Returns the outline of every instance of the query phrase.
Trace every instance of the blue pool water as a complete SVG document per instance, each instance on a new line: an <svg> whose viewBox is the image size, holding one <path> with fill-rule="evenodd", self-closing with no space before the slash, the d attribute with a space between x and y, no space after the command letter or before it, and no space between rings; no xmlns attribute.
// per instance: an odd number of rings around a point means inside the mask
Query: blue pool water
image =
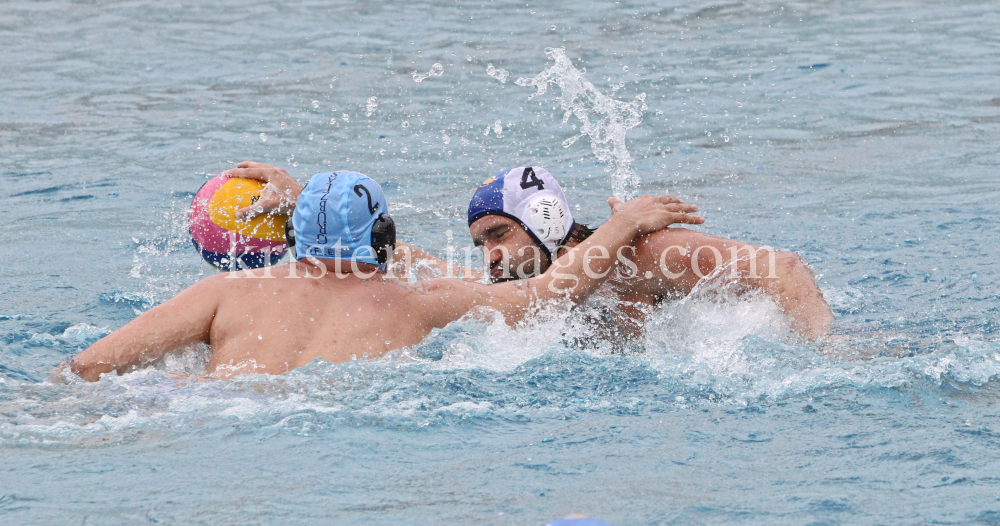
<svg viewBox="0 0 1000 526"><path fill-rule="evenodd" d="M536 524L574 512L598 516L616 525L671 524L1000 523L1000 325L997 236L1000 231L1000 15L991 3L723 2L472 2L334 5L327 2L50 2L0 3L0 210L0 247L0 524L298 524ZM301 179L332 167L363 171L383 183L403 239L440 252L469 245L464 209L475 185L505 167L541 164L561 178L581 220L597 224L609 216L604 201L633 169L642 192L668 192L700 206L710 233L797 251L808 261L838 318L839 347L833 355L786 338L787 321L763 298L734 298L711 287L653 312L641 350L625 355L574 347L562 334L589 335L582 318L554 314L542 324L514 331L491 323L460 322L391 357L336 365L317 363L281 376L245 376L222 382L189 382L202 369L205 349L195 349L152 368L90 384L51 385L50 368L212 270L195 254L185 234L185 207L206 176L247 158L282 166ZM594 150L578 116L564 117L565 90L524 85L556 63L545 48L560 48L598 92L638 111L625 134L629 159Z"/></svg>

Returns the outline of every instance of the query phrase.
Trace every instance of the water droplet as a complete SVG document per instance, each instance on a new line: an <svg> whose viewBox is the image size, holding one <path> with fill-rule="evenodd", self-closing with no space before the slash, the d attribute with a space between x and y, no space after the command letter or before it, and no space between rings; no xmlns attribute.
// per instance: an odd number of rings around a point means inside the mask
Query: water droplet
<svg viewBox="0 0 1000 526"><path fill-rule="evenodd" d="M312 104L313 109L318 109L319 107L319 101L317 100L313 100L311 104Z"/></svg>
<svg viewBox="0 0 1000 526"><path fill-rule="evenodd" d="M410 125L408 121L403 121L402 123L402 127L404 128L408 128Z"/></svg>
<svg viewBox="0 0 1000 526"><path fill-rule="evenodd" d="M556 25L551 25L553 26L550 26L549 30L551 31L555 31L557 29Z"/></svg>
<svg viewBox="0 0 1000 526"><path fill-rule="evenodd" d="M267 138L267 134L265 133L260 133L259 135L260 139L262 142L266 142Z"/></svg>
<svg viewBox="0 0 1000 526"><path fill-rule="evenodd" d="M330 125L337 125L337 119L335 118L331 118L330 123Z"/></svg>
<svg viewBox="0 0 1000 526"><path fill-rule="evenodd" d="M443 66L439 63L435 63L431 68L426 74L422 74L416 71L412 74L414 81L419 83L428 78L432 76L441 76L443 73Z"/></svg>
<svg viewBox="0 0 1000 526"><path fill-rule="evenodd" d="M501 82L501 83L505 83L510 73L503 69L497 69L490 63L487 68L487 74L491 77L495 78Z"/></svg>
<svg viewBox="0 0 1000 526"><path fill-rule="evenodd" d="M258 334L258 339L261 340L263 339L262 334Z"/></svg>
<svg viewBox="0 0 1000 526"><path fill-rule="evenodd" d="M345 113L341 117L344 122L349 122L349 115Z"/></svg>
<svg viewBox="0 0 1000 526"><path fill-rule="evenodd" d="M366 116L369 117L377 110L378 105L378 101L377 97L373 96L367 100L366 105Z"/></svg>
<svg viewBox="0 0 1000 526"><path fill-rule="evenodd" d="M629 71L629 67L627 66L623 66L623 70L624 72L628 72Z"/></svg>

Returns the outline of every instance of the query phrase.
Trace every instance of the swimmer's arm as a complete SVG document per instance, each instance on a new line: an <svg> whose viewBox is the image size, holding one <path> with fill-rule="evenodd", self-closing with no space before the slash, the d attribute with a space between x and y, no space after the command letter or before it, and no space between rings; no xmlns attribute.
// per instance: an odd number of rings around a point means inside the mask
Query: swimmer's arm
<svg viewBox="0 0 1000 526"><path fill-rule="evenodd" d="M102 373L116 372L120 374L135 366L144 366L162 359L167 353L197 342L209 343L209 334L218 304L220 281L226 275L220 274L201 281L183 291L173 298L145 312L129 323L80 352L70 363L70 369L76 374L88 381L97 381Z"/></svg>
<svg viewBox="0 0 1000 526"><path fill-rule="evenodd" d="M238 164L237 168L228 170L222 173L229 176L256 180L265 183L266 189L261 198L250 206L237 210L236 214L238 219L246 221L262 213L290 214L296 205L297 199L303 187L283 169L260 163L249 161L245 161Z"/></svg>
<svg viewBox="0 0 1000 526"><path fill-rule="evenodd" d="M810 271L799 256L793 252L770 249L681 228L671 228L652 233L637 240L637 265L641 281L634 286L650 294L664 296L674 292L690 293L702 277L711 275L718 265L724 265L719 274L720 279L731 279L742 290L759 290L770 296L792 320L793 329L801 335L814 339L826 333L832 324L834 317ZM716 255L721 256L721 261L716 261Z"/></svg>
<svg viewBox="0 0 1000 526"><path fill-rule="evenodd" d="M419 261L428 264L445 276L458 278L470 281L478 281L484 279L486 274L480 270L454 265L449 269L448 262L418 248L403 242L397 242L390 268L393 275L407 276L414 268L414 263Z"/></svg>
<svg viewBox="0 0 1000 526"><path fill-rule="evenodd" d="M696 210L694 206L675 203L677 199L667 196L642 196L625 204L615 198L608 199L613 211L612 217L585 241L565 253L540 277L490 285L443 279L431 280L438 289L428 296L425 312L435 327L440 327L463 316L467 312L479 306L491 307L500 311L509 325L515 325L521 321L537 306L550 300L566 298L576 303L581 302L612 274L611 270L616 261L614 255L623 247L629 245L636 236L661 229L672 223L700 223L704 219L687 214Z"/></svg>
<svg viewBox="0 0 1000 526"><path fill-rule="evenodd" d="M755 281L761 289L773 297L791 319L793 330L810 339L817 339L827 334L835 319L819 288L811 271L798 254L788 251L776 251L774 268L777 279L759 279Z"/></svg>

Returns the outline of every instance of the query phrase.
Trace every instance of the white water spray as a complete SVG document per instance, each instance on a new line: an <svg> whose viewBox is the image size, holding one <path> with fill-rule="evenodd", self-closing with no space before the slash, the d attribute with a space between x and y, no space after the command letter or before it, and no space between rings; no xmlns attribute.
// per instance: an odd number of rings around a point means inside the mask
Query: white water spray
<svg viewBox="0 0 1000 526"><path fill-rule="evenodd" d="M567 123L571 115L577 117L581 123L580 133L563 142L563 147L568 147L585 135L590 138L592 151L600 162L606 164L612 173L613 193L621 199L633 198L641 181L631 166L632 159L627 149L625 138L626 132L642 122L642 112L646 110L645 93L638 94L632 102L625 102L614 99L602 93L584 78L584 71L577 70L565 53L565 48L548 48L544 51L554 63L533 78L519 78L514 82L519 86L534 86L538 90L532 97L546 93L549 84L555 84L560 88L561 94L558 99L564 112L563 123Z"/></svg>
<svg viewBox="0 0 1000 526"><path fill-rule="evenodd" d="M443 66L439 63L434 63L432 67L428 72L423 74L419 72L414 71L412 74L414 81L418 83L433 76L439 76L443 75Z"/></svg>
<svg viewBox="0 0 1000 526"><path fill-rule="evenodd" d="M504 84L509 76L509 72L504 69L496 69L491 62L487 68L487 73L489 76L498 80Z"/></svg>

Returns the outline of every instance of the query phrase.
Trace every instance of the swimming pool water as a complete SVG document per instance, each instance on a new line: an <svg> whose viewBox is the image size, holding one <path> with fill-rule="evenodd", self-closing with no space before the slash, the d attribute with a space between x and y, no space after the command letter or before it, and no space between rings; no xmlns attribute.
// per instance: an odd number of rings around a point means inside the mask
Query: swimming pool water
<svg viewBox="0 0 1000 526"><path fill-rule="evenodd" d="M537 524L573 512L598 516L614 524L1000 523L998 272L1000 128L999 16L990 3L718 2L432 3L333 5L324 2L94 3L57 0L0 4L0 204L4 219L0 234L0 524L133 523ZM580 316L557 314L522 330L474 321L453 324L403 354L337 365L317 363L278 377L245 376L222 382L192 382L183 374L201 371L205 349L196 349L156 367L93 383L50 384L50 368L211 271L190 246L183 224L190 198L208 175L249 159L283 166L300 179L333 168L360 170L383 184L403 239L438 251L468 246L466 202L479 182L506 167L543 165L561 179L581 221L601 223L615 180L608 163L596 158L576 116L564 121L559 89L519 85L556 63L544 49L562 47L575 68L606 97L646 104L625 142L641 192L669 192L701 207L706 232L796 251L808 261L836 315L840 357L786 338L787 323L764 298L735 298L711 287L656 310L638 351L614 356L604 344L582 350L563 334L590 335Z"/></svg>

